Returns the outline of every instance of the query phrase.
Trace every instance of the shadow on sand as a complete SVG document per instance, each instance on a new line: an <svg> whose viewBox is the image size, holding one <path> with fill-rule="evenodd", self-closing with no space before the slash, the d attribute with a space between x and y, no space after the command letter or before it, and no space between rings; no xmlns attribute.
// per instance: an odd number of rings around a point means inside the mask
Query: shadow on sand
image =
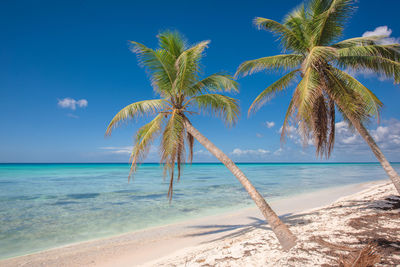
<svg viewBox="0 0 400 267"><path fill-rule="evenodd" d="M197 229L200 231L198 232L185 235L183 237L190 237L211 235L225 233L224 235L218 235L218 237L201 243L208 243L229 238L233 238L249 232L256 229L272 230L263 219L251 216L247 218L251 220L248 224L208 224L191 226L188 228ZM398 208L398 202L400 202L400 198L396 196L391 196L383 200L368 201L360 200L356 200L344 201L343 203L332 206L321 208L323 209L335 212L345 208L356 207L359 209L369 209L373 210L380 209L392 209L389 207ZM304 217L319 214L319 210L314 210L312 211L298 214L288 213L280 216L283 222L289 226L300 225L305 225L312 222Z"/></svg>

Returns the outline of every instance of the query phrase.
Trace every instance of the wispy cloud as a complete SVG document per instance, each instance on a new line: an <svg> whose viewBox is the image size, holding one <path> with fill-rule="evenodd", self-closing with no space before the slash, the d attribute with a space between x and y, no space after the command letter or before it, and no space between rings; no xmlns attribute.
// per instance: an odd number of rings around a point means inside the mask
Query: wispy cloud
<svg viewBox="0 0 400 267"><path fill-rule="evenodd" d="M258 138L262 138L264 136L262 134L258 133L256 133L256 137Z"/></svg>
<svg viewBox="0 0 400 267"><path fill-rule="evenodd" d="M133 148L133 146L129 146L115 147L110 146L106 147L100 147L100 149L104 150L111 154L127 154L127 155L131 153Z"/></svg>
<svg viewBox="0 0 400 267"><path fill-rule="evenodd" d="M285 132L285 138L290 140L294 142L296 144L308 145L312 145L313 143L313 139L312 137L308 137L305 141L303 138L300 134L298 128L292 125L290 125L286 127ZM277 132L280 134L282 133L283 127L280 127L279 131Z"/></svg>
<svg viewBox="0 0 400 267"><path fill-rule="evenodd" d="M77 107L82 108L87 107L88 105L88 101L85 99L76 100L72 98L68 97L62 99L58 99L58 105L59 107L74 110L76 110Z"/></svg>
<svg viewBox="0 0 400 267"><path fill-rule="evenodd" d="M265 124L265 125L267 128L271 128L275 126L275 122L271 121L270 123L270 121L266 121Z"/></svg>
<svg viewBox="0 0 400 267"><path fill-rule="evenodd" d="M244 149L235 148L231 153L232 155L239 156L249 155L252 156L263 156L269 154L270 152L269 150L261 149Z"/></svg>

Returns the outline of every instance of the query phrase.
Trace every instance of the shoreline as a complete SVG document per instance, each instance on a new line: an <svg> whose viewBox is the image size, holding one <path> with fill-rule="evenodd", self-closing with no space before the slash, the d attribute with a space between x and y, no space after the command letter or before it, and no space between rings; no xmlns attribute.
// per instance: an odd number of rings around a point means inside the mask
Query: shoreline
<svg viewBox="0 0 400 267"><path fill-rule="evenodd" d="M145 264L174 254L185 248L192 247L229 237L233 233L242 234L246 230L264 224L261 216L257 208L253 207L230 212L187 220L162 226L157 226L109 237L76 243L54 248L31 254L0 260L0 264L6 266L34 266L43 265L76 266L82 265L89 266L124 266ZM388 180L376 180L376 181L333 187L282 198L269 202L274 210L284 219L291 214L310 210L328 205L342 197L354 194L372 186L386 183Z"/></svg>

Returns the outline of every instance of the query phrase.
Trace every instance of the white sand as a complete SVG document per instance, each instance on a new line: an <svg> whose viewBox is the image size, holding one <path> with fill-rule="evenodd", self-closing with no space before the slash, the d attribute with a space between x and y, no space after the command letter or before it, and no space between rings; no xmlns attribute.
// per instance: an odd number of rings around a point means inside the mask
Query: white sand
<svg viewBox="0 0 400 267"><path fill-rule="evenodd" d="M299 214L295 213L327 205L341 197L349 196L332 205L345 201L361 199L365 200L374 196L380 197L384 194L394 193L394 188L386 181L378 181L369 183L333 188L296 196L271 203L272 208L289 223L291 229L300 239L299 245L287 253L282 252L277 241L269 227L264 223L260 214L256 208L243 210L232 213L207 217L176 224L144 230L110 238L75 244L38 253L0 261L0 266L136 266L140 265L153 266L200 266L205 265L236 266L284 266L289 265L291 258L311 258L310 262L300 265L305 266L313 266L325 263L332 263L332 259L317 254L303 252L308 245L312 249L309 239L318 231L318 235L327 237L327 241L341 243L342 239L332 234L333 231L348 227L345 222L340 222L332 217L338 214L328 207L323 208L317 212ZM384 227L394 227L394 232L398 233L398 226L400 222L392 222ZM338 208L343 214L347 214L350 207ZM345 236L347 241L351 237Z"/></svg>

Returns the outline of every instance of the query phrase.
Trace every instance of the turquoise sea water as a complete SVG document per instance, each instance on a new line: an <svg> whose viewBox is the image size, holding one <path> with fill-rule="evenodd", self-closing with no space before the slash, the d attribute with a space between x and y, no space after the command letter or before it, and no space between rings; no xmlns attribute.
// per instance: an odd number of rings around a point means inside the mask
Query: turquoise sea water
<svg viewBox="0 0 400 267"><path fill-rule="evenodd" d="M114 235L154 226L162 225L202 216L253 206L253 203L234 176L222 164L200 164L186 165L180 182L174 185L174 197L171 205L167 199L168 181L163 181L161 167L157 164L141 164L133 182L128 183L129 164L0 164L0 259L31 253L61 245ZM382 179L386 179L386 175L379 164L372 163L288 164L274 164L238 164L260 192L268 200L275 199L320 189ZM394 163L395 170L400 171L400 163Z"/></svg>

